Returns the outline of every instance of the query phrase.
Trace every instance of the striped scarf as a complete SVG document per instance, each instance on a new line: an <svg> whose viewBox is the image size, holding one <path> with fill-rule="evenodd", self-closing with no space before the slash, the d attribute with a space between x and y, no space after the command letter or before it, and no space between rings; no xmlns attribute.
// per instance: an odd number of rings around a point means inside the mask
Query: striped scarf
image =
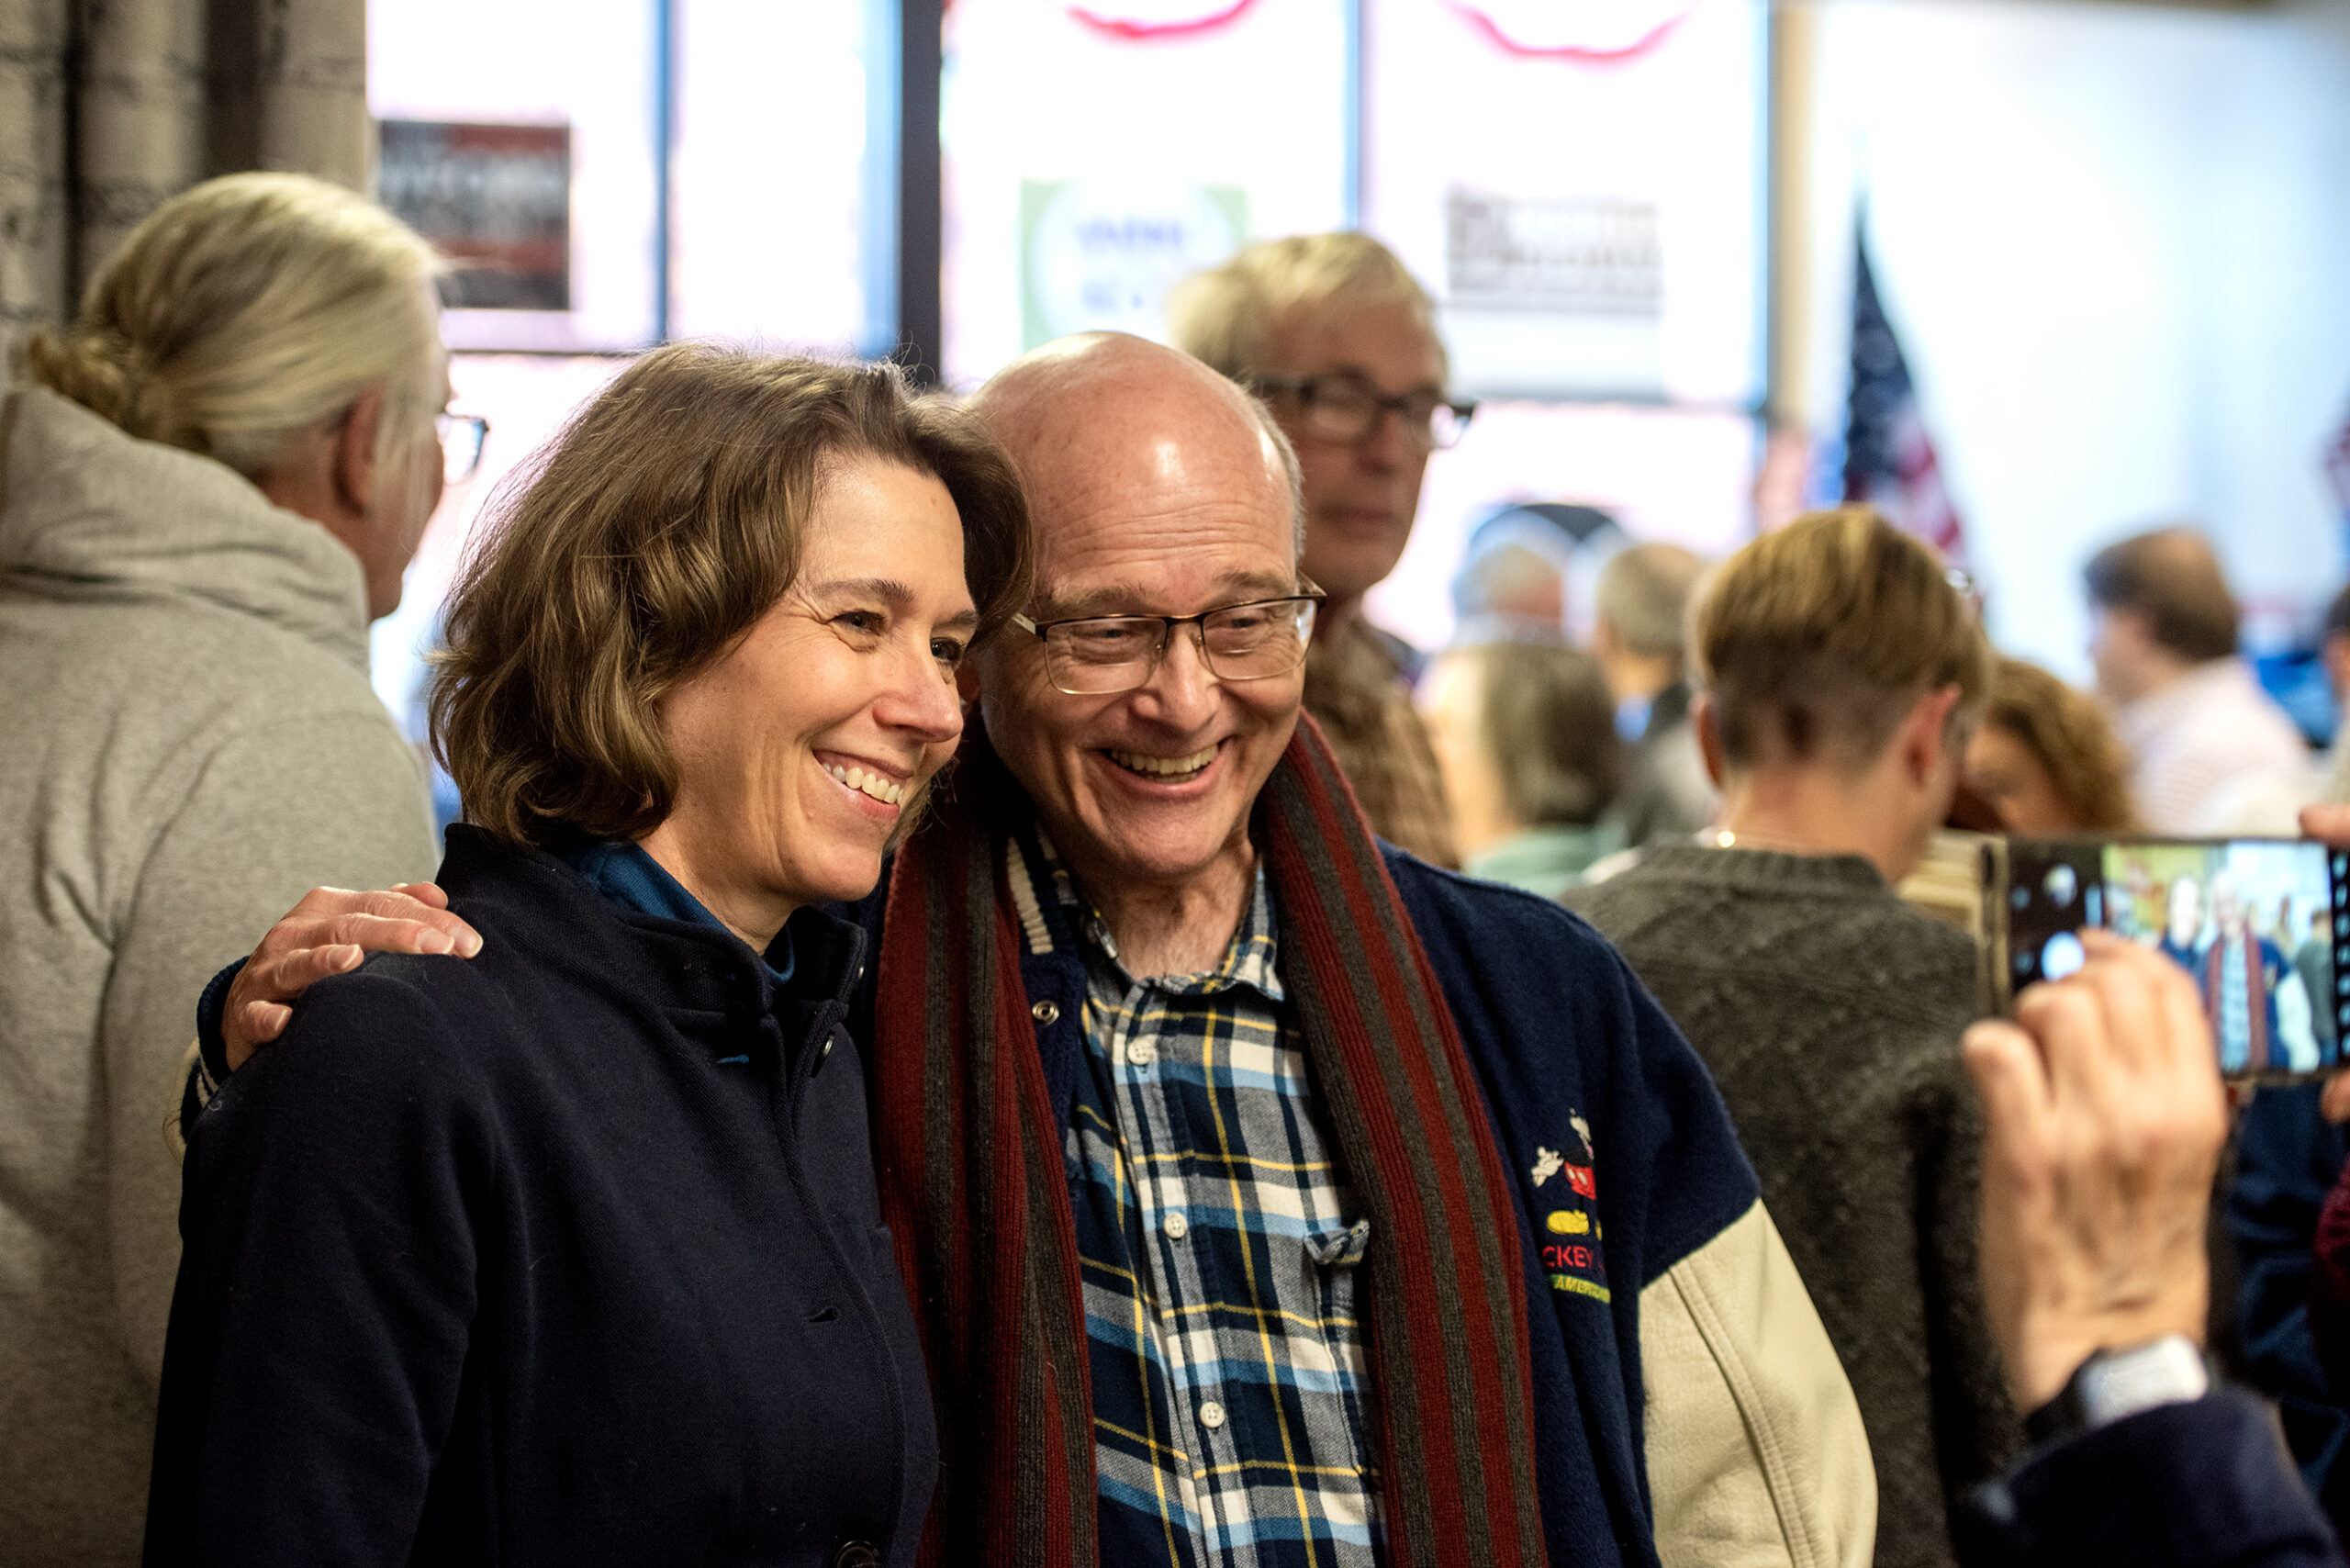
<svg viewBox="0 0 2350 1568"><path fill-rule="evenodd" d="M1093 1564L1096 1554L1093 1436L1085 1330L1060 1109L1050 1103L1019 963L1023 946L1005 873L1005 845L1027 801L977 734L964 747L954 796L899 853L888 897L872 1047L876 1153L883 1205L923 1335L935 1396L943 1472L922 1548L924 1564ZM1306 717L1259 797L1254 826L1282 924L1283 975L1345 1167L1372 1223L1368 1271L1370 1351L1380 1405L1386 1559L1410 1568L1540 1564L1545 1557L1536 1489L1527 1315L1517 1223L1502 1159L1452 1018L1354 799L1313 721Z"/></svg>

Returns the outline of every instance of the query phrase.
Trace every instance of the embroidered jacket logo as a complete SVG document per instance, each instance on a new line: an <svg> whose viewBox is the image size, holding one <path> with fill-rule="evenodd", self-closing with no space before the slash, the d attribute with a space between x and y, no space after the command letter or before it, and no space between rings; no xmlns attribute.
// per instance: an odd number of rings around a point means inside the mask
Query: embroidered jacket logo
<svg viewBox="0 0 2350 1568"><path fill-rule="evenodd" d="M1540 1221L1546 1234L1541 1249L1544 1267L1552 1289L1606 1302L1611 1299L1599 1243L1604 1236L1592 1205L1597 1202L1595 1162L1588 1122L1571 1109L1563 1148L1537 1146L1537 1160L1530 1170L1532 1195L1538 1204L1558 1204ZM1541 1189L1563 1175L1567 1192L1547 1194Z"/></svg>

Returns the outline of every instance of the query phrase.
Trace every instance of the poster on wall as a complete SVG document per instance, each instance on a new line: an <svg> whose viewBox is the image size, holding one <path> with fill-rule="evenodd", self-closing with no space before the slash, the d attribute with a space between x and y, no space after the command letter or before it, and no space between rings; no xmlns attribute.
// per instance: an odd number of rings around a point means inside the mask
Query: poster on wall
<svg viewBox="0 0 2350 1568"><path fill-rule="evenodd" d="M1393 0L1367 6L1363 218L1438 296L1460 386L1481 396L1745 406L1760 395L1762 375L1766 10L1761 0Z"/></svg>
<svg viewBox="0 0 2350 1568"><path fill-rule="evenodd" d="M1344 227L1350 218L1349 27L1355 0L957 0L946 10L943 94L945 365L950 383L968 386L1026 348L1067 331L1105 326L1163 338L1166 289L1254 239Z"/></svg>
<svg viewBox="0 0 2350 1568"><path fill-rule="evenodd" d="M385 202L459 261L458 302L442 315L442 335L452 350L563 353L634 351L655 333L655 237L653 77L636 40L651 38L647 0L567 0L560 26L547 26L545 7L463 0L380 0L369 6L366 71L369 110L382 129L377 187Z"/></svg>
<svg viewBox="0 0 2350 1568"><path fill-rule="evenodd" d="M1222 262L1237 250L1248 231L1246 190L1227 185L1151 185L1146 182L1088 180L1036 181L1023 182L1021 234L1022 350L1075 332L1107 330L1156 337L1162 328L1162 306L1169 290L1182 279Z"/></svg>
<svg viewBox="0 0 2350 1568"><path fill-rule="evenodd" d="M570 263L571 132L567 125L487 124L386 118L379 123L378 195L382 204L431 242L453 265L442 288L444 304L454 308L567 311L571 307Z"/></svg>

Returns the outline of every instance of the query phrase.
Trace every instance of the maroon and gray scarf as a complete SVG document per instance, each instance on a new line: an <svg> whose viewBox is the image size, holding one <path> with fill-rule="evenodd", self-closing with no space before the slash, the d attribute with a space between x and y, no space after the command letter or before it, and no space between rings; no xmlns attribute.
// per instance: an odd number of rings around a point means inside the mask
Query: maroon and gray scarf
<svg viewBox="0 0 2350 1568"><path fill-rule="evenodd" d="M924 1564L1093 1564L1096 1548L1092 1416L1079 1264L1059 1111L1050 1103L1019 964L1024 946L1006 875L1005 841L1027 802L980 735L965 746L952 798L899 853L888 898L873 1051L877 1159L882 1203L925 1342L944 1463L922 1551ZM1281 921L1283 976L1346 1170L1372 1222L1368 1270L1370 1354L1382 1414L1382 1506L1389 1559L1410 1568L1541 1564L1523 1269L1508 1182L1455 1025L1368 827L1316 727L1305 717L1259 798L1255 826Z"/></svg>

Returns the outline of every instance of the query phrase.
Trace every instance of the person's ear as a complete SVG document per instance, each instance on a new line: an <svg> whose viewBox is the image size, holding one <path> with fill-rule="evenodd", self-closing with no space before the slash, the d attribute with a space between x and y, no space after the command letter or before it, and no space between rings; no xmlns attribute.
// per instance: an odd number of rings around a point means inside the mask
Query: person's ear
<svg viewBox="0 0 2350 1568"><path fill-rule="evenodd" d="M2122 606L2108 612L2112 619L2126 653L2132 657L2154 653L2158 647L2154 633L2152 617L2143 610Z"/></svg>
<svg viewBox="0 0 2350 1568"><path fill-rule="evenodd" d="M1710 693L1700 690L1692 698L1691 719L1702 760L1710 782L1718 793L1725 790L1725 767L1719 732L1718 713Z"/></svg>
<svg viewBox="0 0 2350 1568"><path fill-rule="evenodd" d="M379 384L364 391L347 412L335 440L333 457L333 479L338 499L353 512L364 517L370 514L379 480L377 451L386 409L385 388Z"/></svg>
<svg viewBox="0 0 2350 1568"><path fill-rule="evenodd" d="M1935 782L1937 772L1947 759L1953 770L1963 764L1963 738L1951 720L1961 695L1961 688L1954 684L1929 690L1918 700L1902 728L1901 752L1905 767L1913 781L1922 786Z"/></svg>

